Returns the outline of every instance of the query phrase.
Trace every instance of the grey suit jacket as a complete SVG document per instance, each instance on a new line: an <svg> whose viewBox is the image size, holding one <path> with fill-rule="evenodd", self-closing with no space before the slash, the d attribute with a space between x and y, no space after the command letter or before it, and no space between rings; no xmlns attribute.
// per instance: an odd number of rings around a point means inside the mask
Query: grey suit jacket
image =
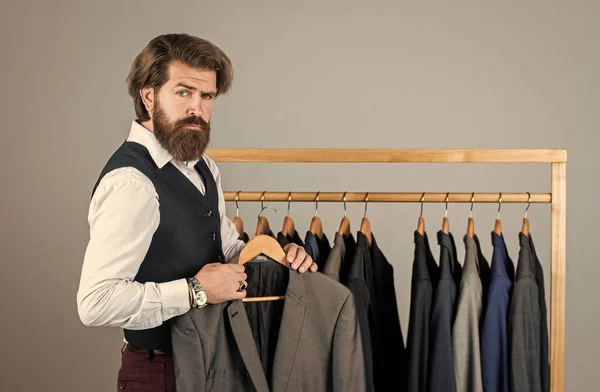
<svg viewBox="0 0 600 392"><path fill-rule="evenodd" d="M482 317L483 297L480 273L480 265L488 262L480 257L476 240L465 235L463 239L466 247L465 258L455 321L452 332L455 374L456 378L456 392L483 392L483 383L481 367L480 346L480 329Z"/></svg>
<svg viewBox="0 0 600 392"><path fill-rule="evenodd" d="M319 272L301 274L289 268L289 282L286 290L282 317L276 348L271 380L267 380L257 349L244 304L241 299L191 310L173 320L172 336L177 392L244 391L272 392L285 391L365 391L365 378L362 346L353 295L347 288Z"/></svg>

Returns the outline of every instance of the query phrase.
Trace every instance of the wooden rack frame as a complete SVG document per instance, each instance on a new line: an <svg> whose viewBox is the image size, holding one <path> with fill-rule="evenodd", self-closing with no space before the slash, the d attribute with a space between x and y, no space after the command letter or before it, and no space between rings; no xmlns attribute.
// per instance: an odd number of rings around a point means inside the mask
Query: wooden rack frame
<svg viewBox="0 0 600 392"><path fill-rule="evenodd" d="M207 154L216 162L251 162L366 163L549 163L551 167L551 193L510 193L502 194L502 203L551 203L551 274L550 351L551 392L564 392L565 319L566 239L566 172L567 152L563 149L368 149L208 149ZM291 200L296 201L316 201L317 192L241 192L229 191L224 193L226 201L234 201L238 195L238 201L286 201ZM368 193L368 202L422 202L422 193ZM427 193L424 202L471 202L472 192L466 193ZM476 193L474 203L499 202L500 193ZM344 192L319 192L319 201L343 201ZM364 202L367 193L347 192L346 202Z"/></svg>

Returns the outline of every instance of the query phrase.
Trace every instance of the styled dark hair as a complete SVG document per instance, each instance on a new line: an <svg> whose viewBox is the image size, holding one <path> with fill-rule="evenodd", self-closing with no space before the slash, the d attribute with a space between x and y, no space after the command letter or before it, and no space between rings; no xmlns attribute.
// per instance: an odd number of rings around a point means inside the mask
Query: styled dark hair
<svg viewBox="0 0 600 392"><path fill-rule="evenodd" d="M136 115L140 121L146 121L150 118L140 95L140 90L145 87L153 87L158 90L168 81L168 66L173 61L180 61L189 67L212 70L216 72L217 95L225 94L230 88L233 78L233 68L230 60L222 50L207 40L186 34L165 34L152 39L147 45L137 56L132 65L127 79L128 91L134 102Z"/></svg>

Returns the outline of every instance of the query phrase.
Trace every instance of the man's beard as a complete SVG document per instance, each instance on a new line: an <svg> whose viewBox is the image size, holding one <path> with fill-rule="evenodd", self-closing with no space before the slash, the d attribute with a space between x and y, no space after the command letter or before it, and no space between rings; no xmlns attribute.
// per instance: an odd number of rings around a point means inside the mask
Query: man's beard
<svg viewBox="0 0 600 392"><path fill-rule="evenodd" d="M174 159L183 162L187 162L200 159L210 141L210 123L208 123L201 117L194 116L178 120L174 123L170 123L167 118L158 101L155 101L152 122L153 124L154 134L160 145L168 151ZM185 127L188 125L196 125L201 127L198 128Z"/></svg>

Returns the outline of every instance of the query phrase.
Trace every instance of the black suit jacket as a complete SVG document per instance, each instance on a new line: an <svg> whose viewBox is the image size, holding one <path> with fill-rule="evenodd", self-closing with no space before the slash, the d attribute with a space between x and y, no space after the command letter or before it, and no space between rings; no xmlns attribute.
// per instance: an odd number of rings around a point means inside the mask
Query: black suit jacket
<svg viewBox="0 0 600 392"><path fill-rule="evenodd" d="M409 324L407 342L407 363L408 369L407 380L409 392L421 392L426 391L428 375L429 349L430 314L433 292L439 278L439 268L431 251L427 234L421 235L418 231L414 231L414 241L415 245L412 272Z"/></svg>
<svg viewBox="0 0 600 392"><path fill-rule="evenodd" d="M438 231L437 235L440 248L440 278L433 295L430 322L430 348L427 392L456 392L456 379L454 367L454 359L452 341L452 328L455 318L457 299L457 287L460 287L460 281L462 273L462 269L456 258L456 248L452 235Z"/></svg>

